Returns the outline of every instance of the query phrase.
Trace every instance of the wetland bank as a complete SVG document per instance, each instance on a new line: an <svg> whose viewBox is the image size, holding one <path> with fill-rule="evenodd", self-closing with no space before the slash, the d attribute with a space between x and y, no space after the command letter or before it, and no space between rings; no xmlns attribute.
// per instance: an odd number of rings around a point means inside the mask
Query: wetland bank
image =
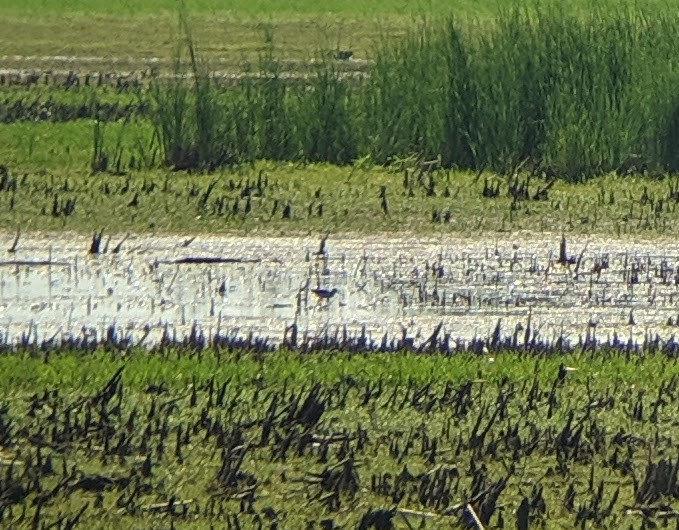
<svg viewBox="0 0 679 530"><path fill-rule="evenodd" d="M295 14L253 1L227 14L208 2L194 4L195 13L167 14L163 2L127 5L125 14L112 3L44 4L39 15L0 1L0 12L22 29L0 47L0 528L404 529L421 528L650 528L679 525L676 401L679 310L679 212L676 42L679 17L665 6L651 12L613 0L593 9L578 2L497 12L492 1L464 4L447 21L434 5L416 22L389 1L369 7L384 23L370 27L360 6L343 2L343 11L312 22L316 7L299 2ZM76 22L68 43L54 29L61 17ZM183 44L177 60L159 48L168 41ZM175 26L171 38L157 34L171 17ZM107 32L129 36L113 47ZM269 11L270 25L249 20ZM361 23L340 23L350 14Z"/></svg>

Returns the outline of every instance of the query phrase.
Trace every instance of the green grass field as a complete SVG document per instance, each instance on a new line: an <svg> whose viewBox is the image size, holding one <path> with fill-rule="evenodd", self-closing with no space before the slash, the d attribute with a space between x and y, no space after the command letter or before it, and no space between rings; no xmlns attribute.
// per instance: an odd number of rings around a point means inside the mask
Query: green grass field
<svg viewBox="0 0 679 530"><path fill-rule="evenodd" d="M264 16L282 14L302 15L336 13L360 16L367 15L427 13L436 14L455 12L464 15L492 14L503 8L522 6L534 7L535 3L527 0L510 0L506 2L495 0L474 1L470 0L455 0L444 3L429 1L388 0L384 1L370 0L363 2L356 0L344 0L340 2L320 3L309 0L288 0L281 2L270 0L254 0L246 3L233 0L188 0L184 3L190 11L198 15L220 13L232 13L238 15ZM103 13L117 15L156 14L165 11L174 11L178 4L177 0L129 0L118 2L108 2L101 0L68 0L61 2L57 0L30 0L24 3L17 3L10 0L0 0L0 10L12 13L61 13L66 14L79 13L96 14ZM569 10L588 10L594 7L603 7L613 9L631 5L628 0L600 0L594 3L581 0L568 0L560 2L556 0L548 0L540 5L558 4ZM651 0L643 4L649 7L657 8L671 6L666 0Z"/></svg>
<svg viewBox="0 0 679 530"><path fill-rule="evenodd" d="M445 14L488 21L498 14L498 10L519 6L533 7L534 3L526 0L496 1L415 2L403 1L370 2L349 1L321 3L304 0L283 2L267 1L239 2L231 0L223 2L206 0L185 3L193 19L196 42L205 57L226 59L222 68L235 69L241 57L253 58L262 48L264 27L273 28L283 57L308 60L318 48L339 47L355 50L356 56L365 59L372 55L375 41L386 35L400 37L421 15L435 18ZM102 57L101 61L87 64L102 67L111 66L110 57L129 59L123 66L134 69L144 65L139 59L150 57L172 58L177 31L176 0L109 2L73 1L69 2L43 1L16 2L4 0L0 4L0 15L11 30L0 34L0 55L10 56L2 62L9 66L29 66L36 63L35 56L73 56ZM573 13L590 11L594 4L580 0L561 2L551 0L541 6L558 5ZM612 12L631 3L626 0L606 0L595 4ZM662 10L671 4L663 0L650 0L643 5L650 10ZM11 56L33 56L30 60L13 60Z"/></svg>
<svg viewBox="0 0 679 530"><path fill-rule="evenodd" d="M528 198L516 201L509 193L510 179L491 174L441 170L420 178L414 162L405 160L386 168L364 162L344 167L322 164L293 164L265 162L210 174L191 174L161 170L127 172L122 175L103 173L91 174L93 127L89 120L63 123L18 123L0 126L0 159L6 163L17 186L5 185L0 194L0 225L7 230L64 230L90 232L104 228L108 232L186 232L283 234L316 232L353 233L398 232L431 234L512 231L561 231L578 234L605 233L618 236L627 234L668 235L679 229L676 192L679 182L675 178L653 179L607 175L580 185L557 180L543 200L534 200L536 193L548 184L539 178L520 177L518 184L528 182ZM136 143L136 132L116 123L106 125L111 170L115 170L115 145L122 130L121 142L132 149ZM484 185L501 190L498 198L483 197ZM68 200L74 200L74 210L66 215L63 207ZM387 201L385 212L380 193L385 186ZM283 216L286 204L291 206L290 218ZM268 184L257 187L263 175Z"/></svg>
<svg viewBox="0 0 679 530"><path fill-rule="evenodd" d="M468 502L488 528L544 524L549 528L571 528L595 523L605 529L642 521L659 521L672 499L676 467L659 474L677 455L671 441L678 433L673 411L676 404L677 364L660 357L574 356L540 359L505 353L493 360L463 355L449 358L400 354L362 356L338 353L301 356L279 352L265 357L233 352L193 352L172 349L163 354L134 351L127 354L63 352L46 357L28 353L0 357L0 384L5 392L0 404L0 525L13 528L33 528L60 522L77 528L164 527L206 529L218 526L300 528L392 528L366 523L366 514L393 507L405 514L385 513L395 528L462 528L463 508ZM564 373L559 366L578 369Z"/></svg>

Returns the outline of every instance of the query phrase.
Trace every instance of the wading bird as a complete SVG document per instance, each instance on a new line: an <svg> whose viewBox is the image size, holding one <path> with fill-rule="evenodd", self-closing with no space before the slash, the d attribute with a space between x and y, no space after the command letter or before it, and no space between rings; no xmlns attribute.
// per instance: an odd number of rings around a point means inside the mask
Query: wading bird
<svg viewBox="0 0 679 530"><path fill-rule="evenodd" d="M329 302L331 298L339 292L337 288L331 289L321 289L320 287L317 289L311 289L311 292L315 294L318 298L318 304L322 303L324 299Z"/></svg>
<svg viewBox="0 0 679 530"><path fill-rule="evenodd" d="M317 288L310 291L315 294L319 299L328 300L337 294L338 290L336 287L331 290L321 288Z"/></svg>

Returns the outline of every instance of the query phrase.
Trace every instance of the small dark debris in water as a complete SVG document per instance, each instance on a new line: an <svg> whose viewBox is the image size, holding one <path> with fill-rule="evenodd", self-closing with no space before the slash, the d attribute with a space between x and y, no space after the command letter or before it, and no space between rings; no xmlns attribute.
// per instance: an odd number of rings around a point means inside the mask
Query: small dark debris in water
<svg viewBox="0 0 679 530"><path fill-rule="evenodd" d="M59 261L41 260L10 260L8 261L0 261L0 267L7 267L24 266L28 267L45 266L62 266L67 267L71 265L66 262Z"/></svg>
<svg viewBox="0 0 679 530"><path fill-rule="evenodd" d="M573 256L567 256L567 244L565 236L566 235L562 235L559 252L559 256L558 263L562 265L571 264L575 264L578 260Z"/></svg>
<svg viewBox="0 0 679 530"><path fill-rule="evenodd" d="M115 254L117 254L121 251L123 243L127 240L130 235L128 232L123 238L114 248L112 252Z"/></svg>
<svg viewBox="0 0 679 530"><path fill-rule="evenodd" d="M260 263L262 260L258 258L232 258L210 257L185 257L172 260L157 260L153 265L160 264L174 264L178 265L185 264L226 264L249 263Z"/></svg>
<svg viewBox="0 0 679 530"><path fill-rule="evenodd" d="M17 249L20 236L20 230L17 230L17 232L14 240L12 246L8 249L8 253L15 253Z"/></svg>
<svg viewBox="0 0 679 530"><path fill-rule="evenodd" d="M322 237L320 244L319 249L316 253L317 256L320 256L325 255L326 251L326 244L328 236L326 235Z"/></svg>
<svg viewBox="0 0 679 530"><path fill-rule="evenodd" d="M100 253L100 248L103 235L103 230L98 233L96 232L93 233L91 247L90 245L89 253L95 255Z"/></svg>

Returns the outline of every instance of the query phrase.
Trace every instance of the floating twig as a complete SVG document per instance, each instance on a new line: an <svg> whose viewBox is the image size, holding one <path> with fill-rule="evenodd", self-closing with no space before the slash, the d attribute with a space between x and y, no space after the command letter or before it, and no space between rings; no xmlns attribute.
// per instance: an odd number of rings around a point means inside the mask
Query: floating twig
<svg viewBox="0 0 679 530"><path fill-rule="evenodd" d="M198 264L202 265L211 264L227 264L250 263L261 263L261 258L233 258L211 257L185 257L172 260L158 260L154 262L154 265L161 264L167 265L168 264L174 264L178 265L185 264Z"/></svg>

